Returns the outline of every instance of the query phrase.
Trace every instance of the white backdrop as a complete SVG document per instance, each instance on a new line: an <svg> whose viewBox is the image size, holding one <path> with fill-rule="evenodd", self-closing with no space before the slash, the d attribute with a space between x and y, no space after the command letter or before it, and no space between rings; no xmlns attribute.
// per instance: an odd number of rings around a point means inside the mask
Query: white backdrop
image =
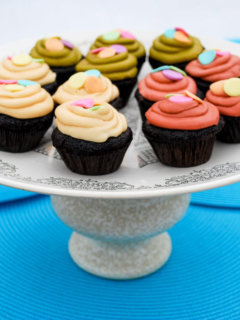
<svg viewBox="0 0 240 320"><path fill-rule="evenodd" d="M127 29L131 31L138 30L159 30L159 34L166 29L171 27L180 26L185 28L193 34L222 38L240 38L240 0L166 0L162 1L154 0L83 0L36 0L0 0L1 7L0 14L1 31L0 44L30 37L38 38L48 35L61 35L61 33L77 32L87 30L96 30L96 35L115 28L120 28Z"/></svg>

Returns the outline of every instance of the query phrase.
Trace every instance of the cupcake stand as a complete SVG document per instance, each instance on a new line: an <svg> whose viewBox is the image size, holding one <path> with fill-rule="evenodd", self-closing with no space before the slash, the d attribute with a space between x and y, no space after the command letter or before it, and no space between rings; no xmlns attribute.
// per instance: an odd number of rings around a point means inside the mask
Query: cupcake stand
<svg viewBox="0 0 240 320"><path fill-rule="evenodd" d="M171 240L167 230L173 226L183 217L187 210L191 193L218 187L240 181L240 144L225 144L216 142L212 157L207 163L197 167L180 169L168 167L159 163L141 131L141 121L136 102L132 96L127 107L122 110L128 119L129 126L133 129L134 139L127 153L120 169L115 173L104 176L83 176L72 173L65 167L58 154L51 144L50 138L52 129L47 133L39 147L31 152L20 154L12 154L0 151L0 183L8 186L51 195L51 202L54 210L59 218L67 225L74 230L69 241L69 252L75 263L85 270L96 275L113 279L127 279L140 277L151 273L163 266L170 256L172 249ZM27 52L34 41L27 40L22 42L6 45L1 48L1 55L5 56L19 52ZM240 55L240 49L238 45L222 41L203 39L203 44L207 47L230 51ZM79 43L80 35L67 37L77 41L81 49L89 46L90 42ZM151 69L146 62L139 78ZM138 38L153 39L155 35L140 34ZM88 39L93 39L95 35L89 35ZM145 41L147 47L151 42Z"/></svg>

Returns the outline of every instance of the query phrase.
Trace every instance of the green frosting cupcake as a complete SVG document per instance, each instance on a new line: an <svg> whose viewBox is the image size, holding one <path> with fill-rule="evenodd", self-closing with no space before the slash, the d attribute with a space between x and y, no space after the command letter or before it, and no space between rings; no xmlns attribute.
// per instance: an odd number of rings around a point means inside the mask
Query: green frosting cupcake
<svg viewBox="0 0 240 320"><path fill-rule="evenodd" d="M155 39L149 53L150 58L158 61L164 64L177 64L190 61L198 57L199 54L203 51L203 47L199 39L190 35L184 30L180 28L176 28L174 29L170 29Z"/></svg>
<svg viewBox="0 0 240 320"><path fill-rule="evenodd" d="M138 59L145 56L146 52L144 47L142 43L137 40L134 35L132 35L129 31L120 30L116 31L108 32L98 37L97 38L90 48L91 50L96 48L109 46L115 44L123 45L127 48L128 52L132 54Z"/></svg>
<svg viewBox="0 0 240 320"><path fill-rule="evenodd" d="M38 41L32 49L31 48L30 55L34 58L39 58L44 60L49 66L54 67L66 67L75 65L82 57L81 53L76 46L72 45L69 41L63 40L59 37L54 37L52 38L42 39Z"/></svg>
<svg viewBox="0 0 240 320"><path fill-rule="evenodd" d="M137 60L135 56L131 54L121 45L117 45L120 49L121 52L117 52L114 50L111 51L112 48L99 48L88 52L86 58L80 61L76 66L76 71L78 72L82 71L82 72L86 71L90 69L96 69L100 71L102 75L108 77L110 80L115 81L127 79L136 77L138 71L137 68ZM121 50L121 46L124 50Z"/></svg>

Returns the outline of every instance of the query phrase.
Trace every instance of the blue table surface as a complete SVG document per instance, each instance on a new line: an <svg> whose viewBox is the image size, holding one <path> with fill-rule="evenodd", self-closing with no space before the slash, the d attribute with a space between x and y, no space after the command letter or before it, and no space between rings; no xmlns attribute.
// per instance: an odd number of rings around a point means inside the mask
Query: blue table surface
<svg viewBox="0 0 240 320"><path fill-rule="evenodd" d="M50 204L49 197L6 187L0 185L0 319L23 320L73 320L77 319L104 320L166 320L171 319L184 320L195 319L240 320L240 204L240 182L224 187L192 194L191 204L184 219L170 230L173 243L173 252L171 258L163 268L148 277L130 281L112 281L99 278L86 273L73 263L68 253L67 244L71 231L56 217Z"/></svg>

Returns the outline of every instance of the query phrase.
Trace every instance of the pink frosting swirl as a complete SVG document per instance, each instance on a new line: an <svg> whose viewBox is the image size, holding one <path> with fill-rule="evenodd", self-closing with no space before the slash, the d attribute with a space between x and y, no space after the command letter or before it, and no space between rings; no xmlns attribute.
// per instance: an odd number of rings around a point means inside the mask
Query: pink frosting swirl
<svg viewBox="0 0 240 320"><path fill-rule="evenodd" d="M213 82L230 78L235 77L240 77L240 58L237 56L229 54L229 55L220 56L216 55L215 59L210 64L204 65L201 64L198 59L191 61L186 67L186 72L195 77L202 79L206 81Z"/></svg>
<svg viewBox="0 0 240 320"><path fill-rule="evenodd" d="M220 113L227 116L238 117L240 116L240 96L231 97L226 94L222 93L221 95L217 95L215 94L210 90L208 90L205 100L211 103L217 107Z"/></svg>
<svg viewBox="0 0 240 320"><path fill-rule="evenodd" d="M144 78L139 82L139 91L142 96L147 99L151 101L158 101L164 99L167 94L174 93L184 93L185 90L187 90L194 94L198 93L197 92L197 87L195 82L191 77L185 76L180 80L171 80L164 76L163 71L151 73Z"/></svg>

